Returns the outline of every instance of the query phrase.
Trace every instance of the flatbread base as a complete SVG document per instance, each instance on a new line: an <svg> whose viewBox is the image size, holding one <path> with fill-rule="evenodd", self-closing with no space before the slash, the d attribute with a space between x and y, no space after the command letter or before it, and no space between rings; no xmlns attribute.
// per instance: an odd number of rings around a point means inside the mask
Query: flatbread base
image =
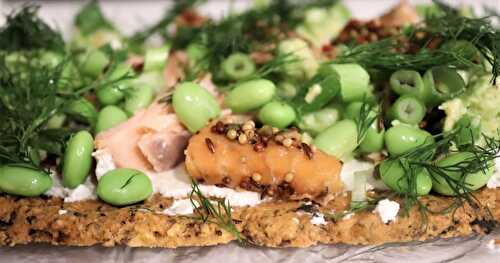
<svg viewBox="0 0 500 263"><path fill-rule="evenodd" d="M95 200L72 203L65 203L59 198L22 198L4 195L0 199L0 245L7 246L42 242L57 245L84 246L97 245L108 246L125 245L133 247L154 247L173 248L187 246L208 246L228 243L235 240L234 236L214 224L202 222L187 216L167 216L161 212L172 204L172 200L156 195L143 203L132 206L117 208ZM328 244L344 243L358 245L377 244L431 239L436 237L445 238L487 233L493 229L500 220L500 189L484 189L474 194L482 205L482 209L473 209L467 204L457 209L452 213L427 213L424 218L415 206L407 216L399 216L395 222L384 224L376 213L365 211L357 213L351 217L335 221L327 220L327 224L315 225L311 224L311 214L300 209L301 202L271 202L252 207L234 209L233 215L234 222L248 243L261 246L274 247L306 247L321 243ZM436 211L446 208L453 202L452 198L429 196L420 200L429 204L430 209ZM342 211L347 205L349 197L340 197L325 207L320 207L321 212Z"/></svg>

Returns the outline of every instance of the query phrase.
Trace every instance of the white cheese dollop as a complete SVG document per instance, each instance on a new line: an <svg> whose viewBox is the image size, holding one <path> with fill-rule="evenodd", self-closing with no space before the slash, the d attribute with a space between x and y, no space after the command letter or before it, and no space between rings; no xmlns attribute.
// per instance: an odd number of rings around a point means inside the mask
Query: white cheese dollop
<svg viewBox="0 0 500 263"><path fill-rule="evenodd" d="M495 162L494 173L488 181L487 183L487 187L491 189L494 189L500 187L500 158L497 158L493 161Z"/></svg>
<svg viewBox="0 0 500 263"><path fill-rule="evenodd" d="M116 166L113 160L113 158L111 154L105 149L101 149L94 152L92 155L96 160L97 162L95 172L97 179L100 180L100 179L103 175L109 171L116 169Z"/></svg>
<svg viewBox="0 0 500 263"><path fill-rule="evenodd" d="M192 192L191 178L185 169L184 163L182 163L174 169L160 173L148 173L148 175L152 181L154 192L160 193L163 196L178 199L186 198ZM233 189L224 187L219 187L211 185L206 185L198 184L200 191L206 196L221 198L225 198L230 205L235 207L242 206L253 206L262 203L260 193L248 191L237 191Z"/></svg>
<svg viewBox="0 0 500 263"><path fill-rule="evenodd" d="M54 172L52 172L51 177L53 181L53 185L51 189L48 190L45 194L49 196L64 198L64 202L74 202L86 200L90 199L92 200L97 199L97 195L95 194L95 190L96 186L91 180L90 176L88 176L85 182L74 189L67 188L63 187L60 177Z"/></svg>
<svg viewBox="0 0 500 263"><path fill-rule="evenodd" d="M179 200L174 200L173 204L168 208L164 210L163 209L163 214L170 215L170 216L179 215L187 215L192 214L194 213L194 209L193 205L189 199L183 199ZM198 204L199 203L195 200L193 200L197 206Z"/></svg>
<svg viewBox="0 0 500 263"><path fill-rule="evenodd" d="M382 221L386 224L392 221L396 221L396 219L400 206L398 202L392 201L388 199L384 199L380 201L379 201L376 207L373 212L378 213Z"/></svg>
<svg viewBox="0 0 500 263"><path fill-rule="evenodd" d="M355 187L354 173L359 172L365 172L369 173L373 175L374 171L374 164L370 162L362 161L354 159L344 163L341 169L340 177L344 185L345 191L353 191ZM380 180L375 179L375 176L367 176L366 190L378 189L381 190L388 190L387 186Z"/></svg>

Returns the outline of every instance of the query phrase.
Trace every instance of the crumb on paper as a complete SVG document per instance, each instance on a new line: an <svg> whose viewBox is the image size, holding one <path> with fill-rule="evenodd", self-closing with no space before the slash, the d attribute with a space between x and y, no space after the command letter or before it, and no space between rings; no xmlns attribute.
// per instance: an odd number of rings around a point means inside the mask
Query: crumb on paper
<svg viewBox="0 0 500 263"><path fill-rule="evenodd" d="M386 224L392 221L392 222L396 221L396 217L399 211L400 207L399 203L392 201L388 199L384 199L380 201L379 201L376 207L373 212L379 214L381 220Z"/></svg>
<svg viewBox="0 0 500 263"><path fill-rule="evenodd" d="M323 214L321 213L314 213L311 218L310 222L314 225L326 225L327 223L325 219Z"/></svg>

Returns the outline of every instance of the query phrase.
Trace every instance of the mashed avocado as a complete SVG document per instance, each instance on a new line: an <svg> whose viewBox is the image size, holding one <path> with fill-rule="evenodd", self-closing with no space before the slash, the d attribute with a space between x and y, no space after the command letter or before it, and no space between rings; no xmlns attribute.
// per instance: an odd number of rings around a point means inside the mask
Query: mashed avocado
<svg viewBox="0 0 500 263"><path fill-rule="evenodd" d="M465 93L459 97L443 103L439 108L445 111L447 116L444 125L444 130L447 131L451 130L457 121L461 119L466 114L480 118L482 132L489 136L497 136L500 129L500 85L492 85L490 82L490 76L482 76L471 81Z"/></svg>

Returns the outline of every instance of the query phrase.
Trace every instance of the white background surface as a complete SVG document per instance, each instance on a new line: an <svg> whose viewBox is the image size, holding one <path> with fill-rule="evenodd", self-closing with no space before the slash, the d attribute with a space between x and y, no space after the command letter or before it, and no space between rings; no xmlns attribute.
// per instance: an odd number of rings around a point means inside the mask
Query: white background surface
<svg viewBox="0 0 500 263"><path fill-rule="evenodd" d="M68 247L54 247L45 245L23 246L12 248L0 248L0 262L116 262L224 262L255 263L275 261L286 262L346 262L468 262L500 262L500 251L487 248L486 243L494 237L500 238L500 232L495 234L484 237L471 237L463 239L441 240L431 242L396 245L355 247L343 245L327 246L318 246L307 249L272 249L249 247L241 247L235 244L206 248L185 248L173 250L167 249L134 249L126 247L107 248L97 247L82 248ZM171 1L120 1L102 1L102 6L106 15L124 32L128 34L158 20ZM85 1L36 1L42 5L41 16L68 35L74 15ZM345 0L345 4L349 7L355 17L365 19L373 17L396 4L399 0ZM203 13L219 17L228 11L229 1L218 0L207 3L203 8ZM500 9L500 0L472 1L447 1L456 4L472 4L477 8L484 4ZM0 12L4 14L9 13L12 7L22 5L23 1L0 1ZM235 0L232 5L235 10L240 10L250 3L245 0ZM421 3L430 1L409 1L413 3Z"/></svg>

